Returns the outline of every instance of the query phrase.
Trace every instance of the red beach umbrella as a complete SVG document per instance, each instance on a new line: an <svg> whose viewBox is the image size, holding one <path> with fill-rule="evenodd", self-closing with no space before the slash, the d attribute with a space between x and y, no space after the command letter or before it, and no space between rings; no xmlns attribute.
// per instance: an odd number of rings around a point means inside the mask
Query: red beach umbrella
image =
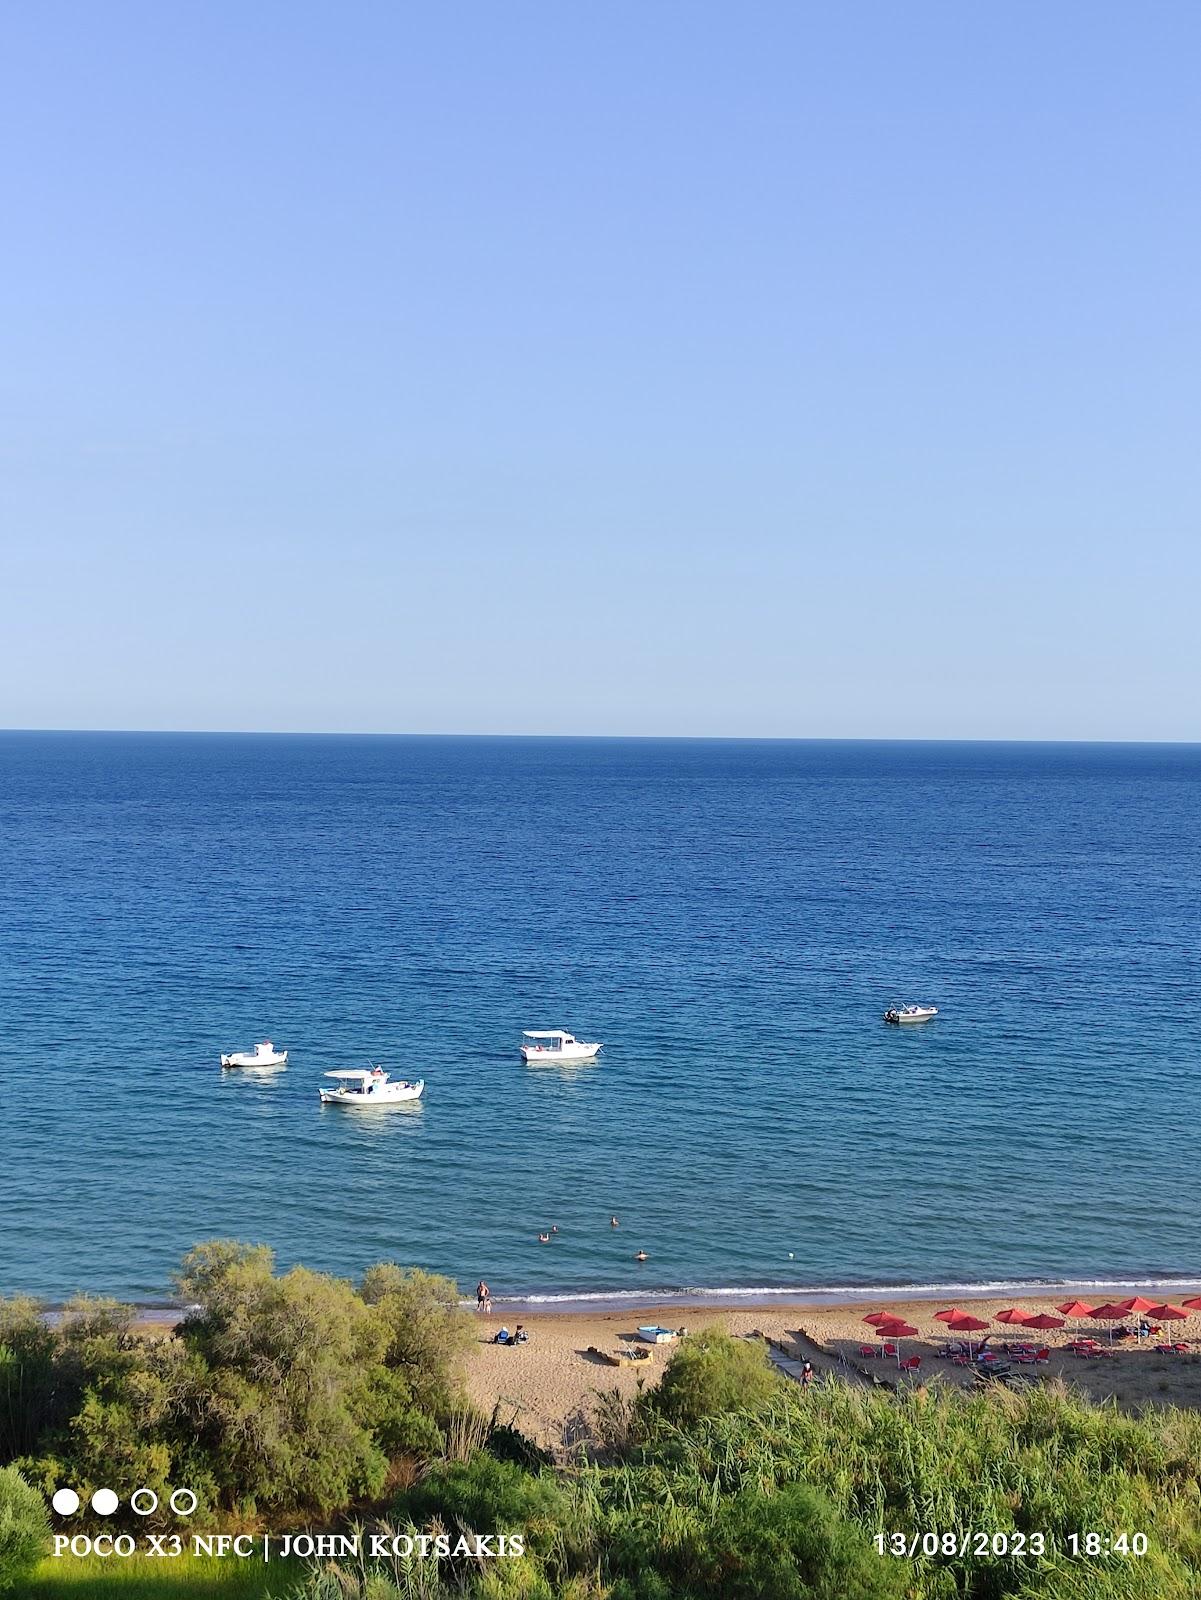
<svg viewBox="0 0 1201 1600"><path fill-rule="evenodd" d="M1046 1313L1041 1313L1036 1316L1029 1317L1026 1322L1026 1326L1041 1330L1062 1329L1065 1324L1062 1318Z"/></svg>
<svg viewBox="0 0 1201 1600"><path fill-rule="evenodd" d="M963 1311L957 1311L953 1317L947 1319L947 1325L956 1331L986 1331L989 1323Z"/></svg>
<svg viewBox="0 0 1201 1600"><path fill-rule="evenodd" d="M1114 1322L1122 1320L1126 1313L1122 1306L1109 1303L1093 1308L1089 1315L1092 1320ZM1109 1329L1111 1339L1114 1330Z"/></svg>
<svg viewBox="0 0 1201 1600"><path fill-rule="evenodd" d="M941 1322L948 1323L955 1317L963 1314L956 1308L952 1307L936 1312L933 1319Z"/></svg>
<svg viewBox="0 0 1201 1600"><path fill-rule="evenodd" d="M1072 1300L1057 1306L1058 1312L1066 1317L1077 1320L1091 1316L1093 1307L1080 1300Z"/></svg>
<svg viewBox="0 0 1201 1600"><path fill-rule="evenodd" d="M945 1319L948 1327L954 1331L970 1334L974 1332L987 1331L988 1323L964 1311L956 1310L954 1314ZM970 1356L972 1342L970 1336L967 1342Z"/></svg>
<svg viewBox="0 0 1201 1600"><path fill-rule="evenodd" d="M1183 1299L1180 1304L1185 1308L1191 1310L1201 1311L1201 1296L1197 1296Z"/></svg>
<svg viewBox="0 0 1201 1600"><path fill-rule="evenodd" d="M862 1320L865 1324L876 1327L888 1322L898 1322L902 1320L894 1314L886 1311L878 1311L865 1316Z"/></svg>
<svg viewBox="0 0 1201 1600"><path fill-rule="evenodd" d="M876 1331L877 1336L883 1340L888 1341L909 1337L919 1337L919 1330L899 1319L892 1319L891 1321L878 1325ZM897 1354L898 1367L901 1360L900 1351L898 1343Z"/></svg>
<svg viewBox="0 0 1201 1600"><path fill-rule="evenodd" d="M1031 1314L1016 1308L1009 1308L996 1314L994 1321L1012 1326L1027 1324L1031 1321Z"/></svg>
<svg viewBox="0 0 1201 1600"><path fill-rule="evenodd" d="M1188 1320L1189 1311L1165 1303L1151 1307L1146 1314L1148 1318L1160 1322Z"/></svg>
<svg viewBox="0 0 1201 1600"><path fill-rule="evenodd" d="M1155 1303L1141 1296L1136 1296L1116 1303L1118 1311L1124 1316L1130 1314L1142 1314L1151 1310Z"/></svg>

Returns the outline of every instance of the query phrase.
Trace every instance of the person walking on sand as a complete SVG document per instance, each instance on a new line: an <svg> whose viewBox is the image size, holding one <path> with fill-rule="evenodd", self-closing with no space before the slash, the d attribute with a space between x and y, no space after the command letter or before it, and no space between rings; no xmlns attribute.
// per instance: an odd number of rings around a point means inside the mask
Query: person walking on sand
<svg viewBox="0 0 1201 1600"><path fill-rule="evenodd" d="M490 1315L490 1290L485 1281L481 1279L477 1286L477 1311L481 1311Z"/></svg>

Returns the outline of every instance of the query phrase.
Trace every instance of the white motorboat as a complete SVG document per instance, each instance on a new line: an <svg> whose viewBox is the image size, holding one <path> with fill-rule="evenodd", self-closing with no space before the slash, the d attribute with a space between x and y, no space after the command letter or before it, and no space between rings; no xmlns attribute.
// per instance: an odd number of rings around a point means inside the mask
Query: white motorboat
<svg viewBox="0 0 1201 1600"><path fill-rule="evenodd" d="M220 1063L223 1068L254 1068L282 1066L287 1063L287 1051L276 1051L271 1041L267 1040L256 1044L252 1051L237 1052L220 1056Z"/></svg>
<svg viewBox="0 0 1201 1600"><path fill-rule="evenodd" d="M322 1104L335 1104L354 1107L375 1107L420 1099L425 1087L424 1080L392 1080L389 1074L380 1067L370 1069L329 1071L324 1074L327 1078L339 1080L335 1088L318 1088Z"/></svg>
<svg viewBox="0 0 1201 1600"><path fill-rule="evenodd" d="M573 1035L562 1030L528 1031L523 1033L520 1052L526 1063L583 1061L593 1059L602 1047L602 1043L578 1041Z"/></svg>
<svg viewBox="0 0 1201 1600"><path fill-rule="evenodd" d="M891 1008L884 1013L884 1020L891 1024L910 1024L928 1021L938 1014L937 1007L927 1006L908 1005L900 1008L895 1007Z"/></svg>

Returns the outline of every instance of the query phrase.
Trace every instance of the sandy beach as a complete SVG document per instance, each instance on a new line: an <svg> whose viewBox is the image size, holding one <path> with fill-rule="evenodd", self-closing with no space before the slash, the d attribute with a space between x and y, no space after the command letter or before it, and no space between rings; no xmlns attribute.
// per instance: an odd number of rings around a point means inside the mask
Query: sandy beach
<svg viewBox="0 0 1201 1600"><path fill-rule="evenodd" d="M610 1366L589 1349L617 1353L623 1345L638 1345L637 1326L652 1323L695 1331L715 1324L736 1335L758 1331L812 1361L819 1375L840 1373L851 1381L868 1381L872 1375L894 1382L925 1382L934 1377L970 1388L973 1374L938 1355L947 1333L934 1316L942 1302L901 1300L822 1306L775 1303L732 1310L652 1303L635 1307L586 1313L532 1311L479 1318L479 1343L469 1358L468 1388L474 1403L489 1410L499 1405L502 1420L510 1421L548 1448L561 1449L580 1436L598 1394L616 1389L627 1395L659 1379L673 1347L658 1346L646 1367ZM1046 1343L1051 1353L1048 1362L1021 1370L1066 1380L1096 1399L1110 1398L1131 1411L1151 1403L1201 1407L1201 1315L1164 1329L1173 1341L1188 1342L1189 1355L1163 1355L1154 1350L1155 1339L1121 1342L1105 1359L1083 1360L1063 1348L1078 1326L1070 1321L1062 1331L1027 1336ZM861 1346L880 1344L862 1318L881 1309L902 1316L921 1336L902 1341L902 1356L921 1356L920 1373L900 1377L896 1361L860 1355ZM1014 1301L974 1299L964 1303L973 1315L989 1322L993 1347L1023 1335L991 1320ZM530 1342L514 1348L490 1343L501 1324L513 1328L520 1319ZM1025 1311L1054 1313L1055 1300L1025 1297L1016 1302ZM1107 1325L1088 1322L1079 1329L1105 1343Z"/></svg>

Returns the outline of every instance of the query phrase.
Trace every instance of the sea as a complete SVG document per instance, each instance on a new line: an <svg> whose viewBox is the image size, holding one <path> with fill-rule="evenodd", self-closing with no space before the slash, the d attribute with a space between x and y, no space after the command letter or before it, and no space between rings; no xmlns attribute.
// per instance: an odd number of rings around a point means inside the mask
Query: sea
<svg viewBox="0 0 1201 1600"><path fill-rule="evenodd" d="M1184 1284L1201 1278L1201 746L448 737L12 733L0 735L0 1286L57 1304L80 1290L169 1305L174 1268L195 1241L224 1236L271 1245L279 1261L352 1276L380 1259L413 1264L543 1306L658 1297L942 1293L1039 1285ZM320 1105L323 1072L375 1064L428 1084L420 1103L370 1113ZM525 1066L517 1053L522 1030L559 1027L605 1044L594 1064ZM269 1037L289 1058L277 1072L222 1071L218 1056ZM937 1019L916 1028L887 1027L881 1013L906 1001L937 1005Z"/></svg>

